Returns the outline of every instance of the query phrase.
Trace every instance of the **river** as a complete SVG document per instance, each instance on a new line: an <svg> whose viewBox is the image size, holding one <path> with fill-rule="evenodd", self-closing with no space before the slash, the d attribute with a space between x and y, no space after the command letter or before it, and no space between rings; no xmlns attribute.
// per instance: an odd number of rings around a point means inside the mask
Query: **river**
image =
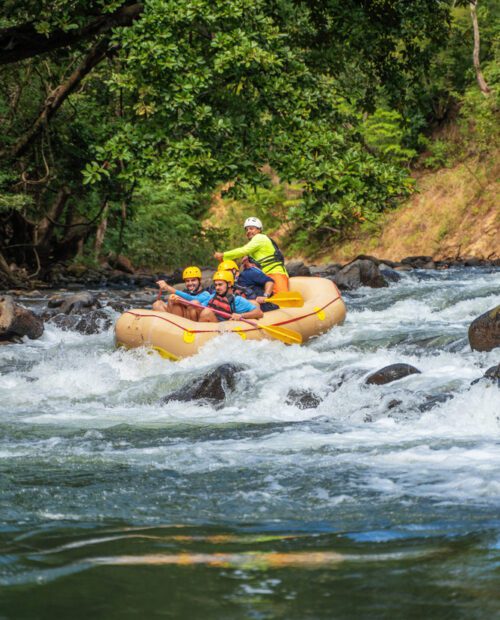
<svg viewBox="0 0 500 620"><path fill-rule="evenodd" d="M288 347L277 341L246 342L229 335L212 341L196 356L174 363L142 350L114 350L112 330L90 337L49 326L40 340L0 347L0 619L39 618L199 618L207 619L422 618L500 618L500 391L492 382L470 383L499 361L500 348L488 353L471 352L466 331L472 319L499 303L500 269L469 268L405 273L387 289L360 289L344 297L349 311L344 325L302 347ZM224 361L248 366L222 409L194 402L160 404L161 397ZM422 372L383 386L363 384L368 373L395 362L411 363ZM323 399L318 408L300 409L284 402L291 388L307 388Z"/></svg>

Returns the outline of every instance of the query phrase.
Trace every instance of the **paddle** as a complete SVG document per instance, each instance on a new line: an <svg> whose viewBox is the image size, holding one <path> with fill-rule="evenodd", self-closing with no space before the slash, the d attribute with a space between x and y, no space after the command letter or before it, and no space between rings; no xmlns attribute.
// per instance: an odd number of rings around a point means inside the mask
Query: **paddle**
<svg viewBox="0 0 500 620"><path fill-rule="evenodd" d="M267 299L268 302L271 302L281 307L303 307L304 303L304 300L300 292L296 291L290 291L288 292L281 292L277 293L273 296Z"/></svg>
<svg viewBox="0 0 500 620"><path fill-rule="evenodd" d="M256 322L243 318L238 319L264 331L274 338L278 339L287 344L302 344L302 336L299 332L281 327L275 326L262 325ZM208 308L215 313L224 317L230 319L232 315L228 313L212 308ZM179 301L184 304L199 308L201 306L179 297Z"/></svg>

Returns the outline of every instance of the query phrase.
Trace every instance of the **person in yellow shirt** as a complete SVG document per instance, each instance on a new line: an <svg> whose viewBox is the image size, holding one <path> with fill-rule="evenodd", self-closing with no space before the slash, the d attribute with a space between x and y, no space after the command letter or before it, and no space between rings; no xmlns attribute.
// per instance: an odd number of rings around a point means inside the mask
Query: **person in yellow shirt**
<svg viewBox="0 0 500 620"><path fill-rule="evenodd" d="M289 277L284 264L284 259L283 255L276 244L266 235L262 233L263 226L261 220L255 217L250 217L245 220L244 227L248 242L246 245L224 252L215 252L214 256L218 261L235 260L247 256L251 257L257 266L261 268L263 272L274 280L274 293L284 292L289 290Z"/></svg>

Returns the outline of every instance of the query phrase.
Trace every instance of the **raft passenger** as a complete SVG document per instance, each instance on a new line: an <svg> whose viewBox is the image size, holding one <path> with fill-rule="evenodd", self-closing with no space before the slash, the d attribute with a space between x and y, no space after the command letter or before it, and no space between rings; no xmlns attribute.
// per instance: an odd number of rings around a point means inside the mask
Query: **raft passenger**
<svg viewBox="0 0 500 620"><path fill-rule="evenodd" d="M201 281L202 276L200 268L196 266L190 266L185 268L182 275L186 288L182 291L176 289L163 280L156 281L161 290L171 293L166 303L158 299L152 306L153 310L167 312L195 321L197 321L204 304L210 299L210 293L205 290L202 286ZM182 298L199 305L201 307L195 308L181 303Z"/></svg>
<svg viewBox="0 0 500 620"><path fill-rule="evenodd" d="M247 299L254 300L259 304L263 312L279 309L278 305L268 301L268 298L272 297L274 285L274 280L269 276L265 274L253 264L249 258L245 256L241 262L241 267L231 260L221 262L218 267L217 271L227 270L232 272L235 279L234 289L235 293L241 295Z"/></svg>
<svg viewBox="0 0 500 620"><path fill-rule="evenodd" d="M229 320L240 320L241 318L250 319L257 319L262 318L263 314L262 310L252 302L239 295L234 295L233 287L234 283L234 275L229 271L216 271L213 277L215 291L208 300L201 303L205 306L200 313L198 321L203 322L215 322ZM224 312L230 316L226 318L212 311L217 310Z"/></svg>
<svg viewBox="0 0 500 620"><path fill-rule="evenodd" d="M255 217L250 217L245 220L244 225L245 233L249 241L246 245L224 252L215 252L214 257L220 261L233 260L248 256L262 269L264 273L272 278L274 282L274 293L289 291L289 278L284 263L284 259L283 255L277 246L270 237L262 233L263 226L261 220Z"/></svg>

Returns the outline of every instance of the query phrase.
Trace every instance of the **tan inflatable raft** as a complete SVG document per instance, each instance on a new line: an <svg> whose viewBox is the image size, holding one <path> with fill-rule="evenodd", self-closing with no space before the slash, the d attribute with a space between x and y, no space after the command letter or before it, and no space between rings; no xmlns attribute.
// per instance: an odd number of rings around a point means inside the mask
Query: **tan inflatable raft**
<svg viewBox="0 0 500 620"><path fill-rule="evenodd" d="M195 354L208 341L221 333L234 332L244 339L255 339L272 338L269 334L263 330L243 322L230 320L216 323L205 323L195 322L169 313L143 309L132 309L123 313L117 321L115 327L115 338L117 346L132 348L144 346L155 349L164 357L175 360ZM346 307L337 288L333 282L327 279L314 277L296 277L290 279L290 290L299 291L305 300L302 308L283 308L265 313L259 324L282 327L300 332L304 342L328 330L333 326L343 322L346 312Z"/></svg>

